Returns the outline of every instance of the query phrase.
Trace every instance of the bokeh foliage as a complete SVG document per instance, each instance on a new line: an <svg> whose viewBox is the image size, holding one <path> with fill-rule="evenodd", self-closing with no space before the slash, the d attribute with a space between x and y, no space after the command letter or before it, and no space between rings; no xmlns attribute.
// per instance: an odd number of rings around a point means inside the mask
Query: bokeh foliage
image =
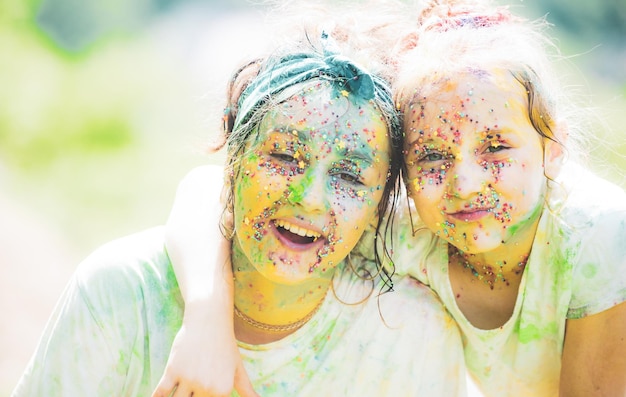
<svg viewBox="0 0 626 397"><path fill-rule="evenodd" d="M214 71L187 69L184 62L195 62L194 54L183 54L194 48L169 43L178 32L188 41L192 36L186 31L190 12L180 12L184 8L202 11L208 25L224 13L248 6L246 1L156 0L112 1L81 0L6 0L0 3L0 161L0 176L12 196L39 211L89 250L96 244L115 235L164 220L178 179L193 165L210 161L194 152L193 146L209 136L216 120L203 121L208 112L196 100L207 89L196 83ZM626 2L619 0L596 1L546 0L541 2L511 2L513 7L533 17L545 15L554 24L565 54L581 54L572 59L586 77L590 101L599 108L611 134L599 136L590 153L623 185L625 131L619 118L623 112L626 89Z"/></svg>

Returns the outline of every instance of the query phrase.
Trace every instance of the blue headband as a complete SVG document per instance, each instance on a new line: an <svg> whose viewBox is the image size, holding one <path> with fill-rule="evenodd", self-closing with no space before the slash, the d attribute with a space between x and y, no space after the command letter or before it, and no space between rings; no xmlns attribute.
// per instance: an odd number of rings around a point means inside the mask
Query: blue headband
<svg viewBox="0 0 626 397"><path fill-rule="evenodd" d="M323 52L296 53L280 57L267 63L255 78L242 93L238 102L238 110L233 129L235 130L248 122L252 117L254 112L271 98L288 88L294 85L316 79L324 79L334 82L340 89L345 90L359 98L367 100L374 99L378 90L378 96L382 96L384 101L389 101L393 104L386 85L381 79L372 76L347 58L330 49L333 45L326 34L322 34ZM386 88L381 90L381 84Z"/></svg>

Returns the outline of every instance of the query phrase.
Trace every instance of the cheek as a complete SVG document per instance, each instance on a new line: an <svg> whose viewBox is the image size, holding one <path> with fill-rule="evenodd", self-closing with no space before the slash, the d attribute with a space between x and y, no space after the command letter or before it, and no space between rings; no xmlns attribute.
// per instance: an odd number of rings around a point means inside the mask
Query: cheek
<svg viewBox="0 0 626 397"><path fill-rule="evenodd" d="M486 177L490 177L489 178L490 183L497 184L503 181L503 176L506 184L506 174L516 173L513 170L511 173L511 167L515 166L515 161L511 159L503 159L505 160L491 161L482 161L480 164L482 167ZM515 178L508 177L509 181L510 180Z"/></svg>
<svg viewBox="0 0 626 397"><path fill-rule="evenodd" d="M407 181L407 189L410 196L416 204L420 203L420 206L431 207L442 200L445 200L448 195L448 187L450 183L446 170L431 170L422 172L415 177Z"/></svg>
<svg viewBox="0 0 626 397"><path fill-rule="evenodd" d="M267 233L267 226L268 218L272 216L278 207L277 204L284 195L272 182L270 178L263 177L263 172L251 173L247 173L243 170L243 175L236 181L234 211L234 221L237 226L239 237L243 239L253 239L260 242Z"/></svg>
<svg viewBox="0 0 626 397"><path fill-rule="evenodd" d="M333 198L330 205L332 213L345 222L350 222L355 223L363 218L375 213L378 201L375 201L365 196L361 197L354 197L341 194Z"/></svg>
<svg viewBox="0 0 626 397"><path fill-rule="evenodd" d="M269 179L264 177L262 172L244 170L242 176L236 181L235 192L236 205L243 212L248 212L263 205L271 196L274 189L274 186Z"/></svg>
<svg viewBox="0 0 626 397"><path fill-rule="evenodd" d="M538 205L542 205L545 192L545 179L542 166L530 165L526 163L520 162L498 168L497 172L498 178L493 184L492 195L493 199L498 202L497 210L493 212L495 219L501 222L505 227L527 216L529 212L534 212Z"/></svg>
<svg viewBox="0 0 626 397"><path fill-rule="evenodd" d="M240 199L247 200L251 208L257 207L263 203L281 201L301 192L303 188L296 181L299 173L287 170L285 167L278 167L268 162L260 162L257 164L250 164L242 169L242 174L239 180L236 191L240 190Z"/></svg>
<svg viewBox="0 0 626 397"><path fill-rule="evenodd" d="M409 194L415 205L419 218L427 224L430 224L440 217L441 212L443 208L443 202L444 194L441 192L437 192L438 188L431 186Z"/></svg>
<svg viewBox="0 0 626 397"><path fill-rule="evenodd" d="M331 205L333 213L336 215L338 222L340 222L349 230L363 230L369 226L376 215L378 210L378 206L382 197L382 186L381 189L372 189L373 192L363 188L362 193L355 196L351 194L349 195L341 194L335 197Z"/></svg>
<svg viewBox="0 0 626 397"><path fill-rule="evenodd" d="M517 162L498 169L498 179L494 186L503 193L507 192L510 199L516 201L535 201L543 196L546 183L546 179L543 168L541 164L537 164L525 162Z"/></svg>
<svg viewBox="0 0 626 397"><path fill-rule="evenodd" d="M409 171L408 189L410 189L411 193L419 194L423 191L436 191L446 187L449 183L451 162L447 161L443 161L427 167L422 167L415 164Z"/></svg>

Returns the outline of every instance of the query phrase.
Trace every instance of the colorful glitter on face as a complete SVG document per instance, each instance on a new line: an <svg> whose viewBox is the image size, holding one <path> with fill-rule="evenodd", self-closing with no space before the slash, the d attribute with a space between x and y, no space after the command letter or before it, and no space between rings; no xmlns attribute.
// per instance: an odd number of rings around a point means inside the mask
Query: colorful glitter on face
<svg viewBox="0 0 626 397"><path fill-rule="evenodd" d="M328 83L320 83L287 100L265 115L258 128L259 136L252 139L240 165L239 176L235 183L235 213L236 235L242 250L253 265L267 278L292 282L309 278L333 268L350 252L374 217L386 182L389 165L389 146L387 130L379 111L369 102L355 98L350 101L343 97L338 97Z"/></svg>
<svg viewBox="0 0 626 397"><path fill-rule="evenodd" d="M512 238L532 238L532 225L537 221L544 199L546 180L543 171L543 148L541 138L528 119L527 103L524 89L507 71L495 70L491 73L483 72L478 76L472 73L462 73L442 82L424 86L405 116L405 159L408 171L408 188L421 218L432 231L466 251L478 252L496 249Z"/></svg>

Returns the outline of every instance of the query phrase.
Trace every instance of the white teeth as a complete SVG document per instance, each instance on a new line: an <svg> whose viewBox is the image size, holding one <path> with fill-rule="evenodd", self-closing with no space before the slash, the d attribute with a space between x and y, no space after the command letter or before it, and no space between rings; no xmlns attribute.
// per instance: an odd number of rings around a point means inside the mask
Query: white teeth
<svg viewBox="0 0 626 397"><path fill-rule="evenodd" d="M319 238L321 235L313 230L305 229L298 226L290 223L283 220L279 220L275 222L278 226L283 228L297 235L304 237L311 237L315 239Z"/></svg>

